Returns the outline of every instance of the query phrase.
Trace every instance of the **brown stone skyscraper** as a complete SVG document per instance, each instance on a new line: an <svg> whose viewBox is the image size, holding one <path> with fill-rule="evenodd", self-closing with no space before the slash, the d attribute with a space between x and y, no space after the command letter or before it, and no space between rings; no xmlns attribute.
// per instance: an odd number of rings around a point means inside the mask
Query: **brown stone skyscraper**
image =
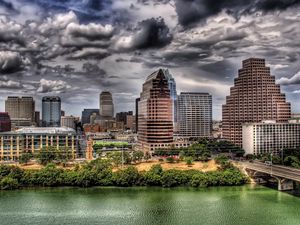
<svg viewBox="0 0 300 225"><path fill-rule="evenodd" d="M291 115L290 108L290 103L286 102L285 94L282 94L280 90L280 86L275 83L275 77L270 75L270 68L265 66L265 59L251 58L243 61L243 68L239 70L239 76L234 81L234 87L231 87L230 92L230 96L226 96L226 103L223 107L223 137L231 141L237 145L242 147L242 124L248 122L260 122L263 120L274 120L278 122L287 122Z"/></svg>
<svg viewBox="0 0 300 225"><path fill-rule="evenodd" d="M168 85L168 80L163 71L161 69L149 75L146 81L143 85L143 89L140 96L140 100L138 103L138 142L141 149L145 151L154 150L157 148L164 148L170 145L173 141L173 123L172 104L172 100L170 96L170 91Z"/></svg>

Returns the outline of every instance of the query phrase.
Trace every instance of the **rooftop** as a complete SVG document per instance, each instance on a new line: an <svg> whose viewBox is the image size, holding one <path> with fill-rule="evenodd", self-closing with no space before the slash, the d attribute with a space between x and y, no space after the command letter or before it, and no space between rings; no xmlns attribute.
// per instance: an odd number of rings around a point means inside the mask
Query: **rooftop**
<svg viewBox="0 0 300 225"><path fill-rule="evenodd" d="M76 134L75 130L71 128L65 127L26 127L19 129L15 131L7 132L3 132L6 134Z"/></svg>

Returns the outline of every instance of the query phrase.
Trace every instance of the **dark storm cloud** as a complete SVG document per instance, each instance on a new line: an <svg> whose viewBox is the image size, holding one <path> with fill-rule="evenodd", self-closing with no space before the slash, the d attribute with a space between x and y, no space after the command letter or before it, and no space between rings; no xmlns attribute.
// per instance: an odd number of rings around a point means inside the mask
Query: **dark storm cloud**
<svg viewBox="0 0 300 225"><path fill-rule="evenodd" d="M295 5L299 5L300 3L300 1L298 0L261 0L263 1L258 1L256 7L258 9L260 9L264 11L270 11L278 9L279 10L284 10L290 7Z"/></svg>
<svg viewBox="0 0 300 225"><path fill-rule="evenodd" d="M136 48L141 49L156 47L162 47L170 43L172 39L172 36L168 27L165 23L163 18L152 18L150 19L144 20L138 23L137 34L134 38L135 46Z"/></svg>
<svg viewBox="0 0 300 225"><path fill-rule="evenodd" d="M17 10L16 10L11 2L3 0L0 0L0 9L1 7L3 8L7 11L15 13L13 12L17 12Z"/></svg>
<svg viewBox="0 0 300 225"><path fill-rule="evenodd" d="M284 10L292 6L300 4L300 0L258 0L254 1L250 0L234 0L218 1L218 2L210 0L175 0L176 11L178 15L178 20L181 25L186 26L205 19L209 17L217 14L224 10L228 13L234 15L238 17L243 14L249 14L253 13L257 11L262 11L266 12L274 10Z"/></svg>
<svg viewBox="0 0 300 225"><path fill-rule="evenodd" d="M121 37L117 44L117 49L123 50L130 49L140 49L159 48L163 47L167 45L171 42L173 37L168 27L165 23L163 18L152 18L150 19L144 20L138 23L137 27L132 30L131 36L127 37Z"/></svg>

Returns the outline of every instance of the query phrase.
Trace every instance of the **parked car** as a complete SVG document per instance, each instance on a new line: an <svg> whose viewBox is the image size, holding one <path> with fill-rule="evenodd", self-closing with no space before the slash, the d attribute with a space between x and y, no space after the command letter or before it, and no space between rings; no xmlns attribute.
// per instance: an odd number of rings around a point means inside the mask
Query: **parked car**
<svg viewBox="0 0 300 225"><path fill-rule="evenodd" d="M272 162L270 161L265 161L265 165L270 166L272 165Z"/></svg>

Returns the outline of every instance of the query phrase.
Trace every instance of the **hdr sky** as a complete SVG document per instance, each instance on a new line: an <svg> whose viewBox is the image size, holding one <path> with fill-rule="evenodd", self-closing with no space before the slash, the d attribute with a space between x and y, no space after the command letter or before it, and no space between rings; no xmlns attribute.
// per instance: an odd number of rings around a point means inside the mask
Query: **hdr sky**
<svg viewBox="0 0 300 225"><path fill-rule="evenodd" d="M148 75L159 68L168 68L176 80L178 92L185 91L210 92L213 96L214 119L221 119L221 107L224 103L242 60L251 57L261 57L265 58L282 89L287 95L288 101L292 102L292 112L300 112L300 0L130 0L0 0L0 110L4 111L4 101L7 95L29 95L35 97L38 110L40 107L41 97L47 95L58 95L62 98L64 110L69 114L80 115L83 108L99 108L99 93L106 89L113 93L116 111L134 110L134 101L141 91L142 84Z"/></svg>

